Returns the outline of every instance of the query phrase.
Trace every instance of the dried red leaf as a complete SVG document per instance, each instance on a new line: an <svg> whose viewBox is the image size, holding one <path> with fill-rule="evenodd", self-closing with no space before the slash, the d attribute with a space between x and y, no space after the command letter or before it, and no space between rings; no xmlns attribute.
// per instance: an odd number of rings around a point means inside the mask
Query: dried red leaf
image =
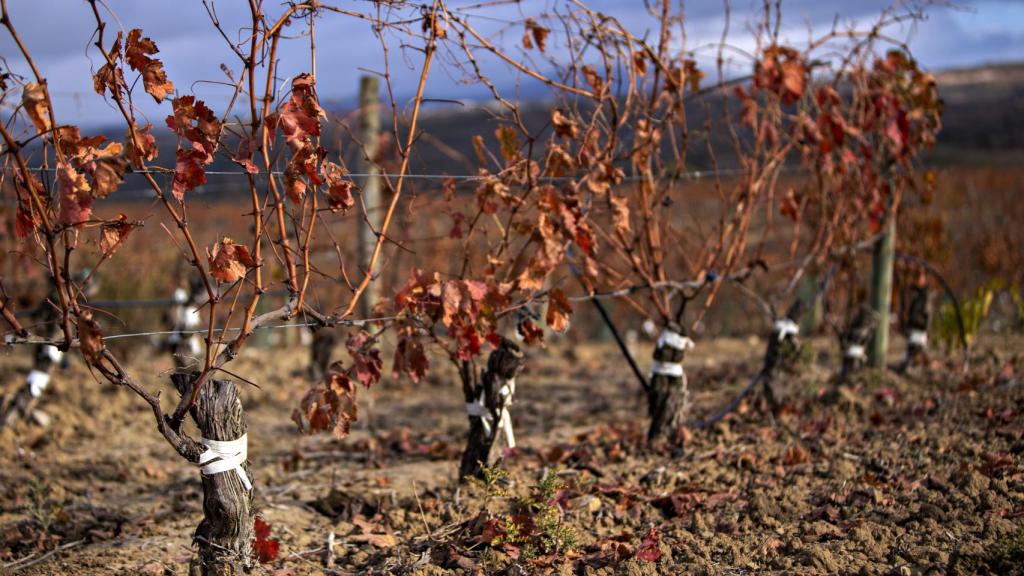
<svg viewBox="0 0 1024 576"><path fill-rule="evenodd" d="M92 316L90 312L84 311L79 318L77 324L80 349L86 360L91 364L97 364L101 359L104 347L102 334L100 325Z"/></svg>
<svg viewBox="0 0 1024 576"><path fill-rule="evenodd" d="M22 97L22 105L35 127L38 135L49 131L51 126L50 122L48 98L46 85L30 82L24 86Z"/></svg>
<svg viewBox="0 0 1024 576"><path fill-rule="evenodd" d="M549 292L549 296L546 315L546 324L555 332L562 333L569 329L569 318L572 312L572 308L568 299L562 290L554 288Z"/></svg>
<svg viewBox="0 0 1024 576"><path fill-rule="evenodd" d="M210 275L220 283L232 283L244 277L248 268L254 268L257 264L250 254L247 247L237 243L226 237L213 247L213 251L207 250Z"/></svg>
<svg viewBox="0 0 1024 576"><path fill-rule="evenodd" d="M80 173L68 164L63 164L58 167L58 180L60 195L60 206L59 221L64 224L73 225L78 225L88 220L91 216L94 199L91 188L84 175Z"/></svg>
<svg viewBox="0 0 1024 576"><path fill-rule="evenodd" d="M266 522L261 517L257 516L254 521L254 529L255 539L253 545L253 550L255 558L261 563L266 563L273 562L279 554L280 544L278 540L270 538L271 530L271 526Z"/></svg>
<svg viewBox="0 0 1024 576"><path fill-rule="evenodd" d="M652 527L645 536L641 544L636 551L635 557L646 562L656 562L661 556L661 552L659 546L660 540L660 536L656 528Z"/></svg>
<svg viewBox="0 0 1024 576"><path fill-rule="evenodd" d="M135 228L136 224L128 221L127 216L121 213L116 220L104 223L101 227L99 244L100 248L107 257L112 256L121 246L124 240Z"/></svg>

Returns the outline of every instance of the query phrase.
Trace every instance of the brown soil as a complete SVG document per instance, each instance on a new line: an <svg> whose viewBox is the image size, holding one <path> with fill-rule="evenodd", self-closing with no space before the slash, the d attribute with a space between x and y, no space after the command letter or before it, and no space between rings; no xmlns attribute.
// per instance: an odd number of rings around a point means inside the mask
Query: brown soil
<svg viewBox="0 0 1024 576"><path fill-rule="evenodd" d="M935 362L904 377L870 372L844 388L830 384L828 343L818 343L799 373L778 379L785 409L773 420L754 401L711 429L686 431L682 449L644 445L644 401L624 362L610 345L531 350L512 413L520 446L500 465L506 476L490 487L454 483L466 423L459 385L439 361L428 382L417 386L389 381L360 395L360 423L347 440L300 436L289 415L308 384L299 375L308 358L305 350L248 349L231 367L261 387L242 387L249 421L250 462L261 513L281 547L276 558L255 571L270 574L560 574L607 575L783 573L790 574L927 574L1024 573L1024 362L1020 338L979 345L966 374L954 362ZM148 408L129 393L98 382L77 362L55 376L41 407L53 420L47 428L25 422L0 433L0 567L0 574L188 574L193 532L202 514L199 471L181 460L156 432ZM755 370L762 345L754 339L724 340L700 345L687 362L698 417L725 403ZM132 362L134 373L150 370L150 388L171 389L160 371L171 368L170 358L143 353ZM3 357L5 393L21 384L30 362L21 350ZM531 493L547 470L557 470L560 487L550 498L525 508L515 502ZM324 568L324 544L334 532L335 568ZM554 513L555 528L541 526L544 510ZM576 546L558 548L557 541L575 535ZM519 540L508 532L513 521L521 528Z"/></svg>

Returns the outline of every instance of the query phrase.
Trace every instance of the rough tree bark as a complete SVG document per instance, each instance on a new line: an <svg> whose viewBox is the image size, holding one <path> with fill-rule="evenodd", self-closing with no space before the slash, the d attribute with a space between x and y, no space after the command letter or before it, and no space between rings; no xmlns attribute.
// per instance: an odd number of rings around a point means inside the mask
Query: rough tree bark
<svg viewBox="0 0 1024 576"><path fill-rule="evenodd" d="M682 365L687 350L693 347L692 340L669 328L662 331L657 341L653 355L653 361L647 391L649 416L651 420L648 432L648 441L664 439L674 441L678 428L685 423L689 408L689 394L686 375Z"/></svg>
<svg viewBox="0 0 1024 576"><path fill-rule="evenodd" d="M504 418L509 418L508 407L511 403L515 388L515 379L525 365L525 356L517 344L503 337L500 344L489 356L486 370L478 380L469 364L464 363L461 375L465 400L469 414L469 429L466 447L462 456L459 474L460 481L483 477L483 466L491 465L493 449ZM511 443L513 439L505 438Z"/></svg>
<svg viewBox="0 0 1024 576"><path fill-rule="evenodd" d="M905 356L899 367L899 371L905 371L916 361L924 357L927 346L927 333L930 317L930 313L928 305L929 293L927 286L923 280L908 288L905 298L906 305L904 309L903 318L904 329L907 336L907 347Z"/></svg>
<svg viewBox="0 0 1024 576"><path fill-rule="evenodd" d="M867 361L867 347L871 340L878 320L874 310L866 304L862 304L846 329L840 336L840 344L843 356L843 361L839 379L844 382L849 376L863 368Z"/></svg>
<svg viewBox="0 0 1024 576"><path fill-rule="evenodd" d="M251 487L245 486L239 473L234 468L221 472L202 475L204 498L203 506L204 516L193 537L198 549L198 557L193 563L190 573L201 576L235 576L248 572L252 562L253 526L254 522L253 493ZM227 380L212 380L204 386L190 415L205 440L228 442L242 438L247 431L243 408L235 384ZM196 373L171 375L179 394L189 390ZM198 445L179 452L192 462L198 463L207 446ZM251 478L247 461L240 468L247 478Z"/></svg>
<svg viewBox="0 0 1024 576"><path fill-rule="evenodd" d="M796 355L799 350L799 328L794 318L788 317L775 322L766 349L763 366L760 372L764 395L769 408L773 414L777 412L780 406L777 395L774 389L774 381L779 368L786 366Z"/></svg>

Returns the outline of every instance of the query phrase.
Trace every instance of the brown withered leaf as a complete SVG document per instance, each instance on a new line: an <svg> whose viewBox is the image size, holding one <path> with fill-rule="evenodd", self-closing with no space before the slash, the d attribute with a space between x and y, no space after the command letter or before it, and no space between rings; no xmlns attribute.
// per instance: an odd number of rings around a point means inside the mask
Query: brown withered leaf
<svg viewBox="0 0 1024 576"><path fill-rule="evenodd" d="M313 433L329 431L339 439L346 437L350 431L352 422L357 421L356 388L348 377L343 365L339 362L335 362L330 367L323 383L318 383L306 393L300 404L300 408L293 413L293 419L304 433Z"/></svg>
<svg viewBox="0 0 1024 576"><path fill-rule="evenodd" d="M545 165L545 174L549 176L558 177L564 176L570 173L575 167L575 161L571 155L562 147L552 141L549 145L548 153Z"/></svg>
<svg viewBox="0 0 1024 576"><path fill-rule="evenodd" d="M349 535L348 540L356 542L365 542L379 548L392 548L397 544L397 540L390 529L384 528L375 523L367 521L357 516L352 519L352 522L359 527L362 533L358 535ZM379 533L377 532L384 529L385 533Z"/></svg>
<svg viewBox="0 0 1024 576"><path fill-rule="evenodd" d="M172 99L172 114L165 119L165 124L180 137L189 140L194 151L202 153L202 165L211 162L218 147L222 128L220 121L210 108L201 100L196 100L194 96L188 95Z"/></svg>
<svg viewBox="0 0 1024 576"><path fill-rule="evenodd" d="M49 110L46 85L33 82L25 84L22 95L22 105L35 127L38 135L49 131L51 126L49 115Z"/></svg>
<svg viewBox="0 0 1024 576"><path fill-rule="evenodd" d="M484 141L482 136L478 135L474 135L471 140L477 159L480 163L482 165L486 164L487 160L486 158Z"/></svg>
<svg viewBox="0 0 1024 576"><path fill-rule="evenodd" d="M240 140L237 152L230 159L241 166L250 174L258 174L259 170L253 160L256 143L254 139L248 137L244 137Z"/></svg>
<svg viewBox="0 0 1024 576"><path fill-rule="evenodd" d="M77 322L79 343L81 351L86 360L91 364L95 364L100 361L104 347L102 334L100 325L92 316L91 312L83 311Z"/></svg>
<svg viewBox="0 0 1024 576"><path fill-rule="evenodd" d="M415 383L419 383L425 375L430 365L422 343L416 338L410 329L404 331L398 342L394 355L392 374L396 379L402 374L406 374Z"/></svg>
<svg viewBox="0 0 1024 576"><path fill-rule="evenodd" d="M159 104L170 94L174 92L174 84L168 80L161 61L148 56L159 52L156 45L150 38L142 37L140 29L134 29L129 32L125 48L125 59L131 68L142 73L144 88Z"/></svg>
<svg viewBox="0 0 1024 576"><path fill-rule="evenodd" d="M568 117L560 110L556 108L551 112L551 119L556 135L573 140L577 138L578 134L578 126L576 121Z"/></svg>
<svg viewBox="0 0 1024 576"><path fill-rule="evenodd" d="M347 171L340 166L330 161L326 161L321 164L321 171L324 181L328 187L327 195L330 209L334 211L342 211L343 213L352 208L355 204L352 192L354 184L347 176Z"/></svg>
<svg viewBox="0 0 1024 576"><path fill-rule="evenodd" d="M320 135L320 118L326 114L319 104L315 94L312 75L304 73L295 77L292 81L291 97L282 107L280 112L273 117L273 122L281 131L293 152L311 146L309 139Z"/></svg>
<svg viewBox="0 0 1024 576"><path fill-rule="evenodd" d="M639 76L643 76L646 74L648 67L646 52L638 51L634 53L632 61L633 65L634 73Z"/></svg>
<svg viewBox="0 0 1024 576"><path fill-rule="evenodd" d="M524 24L526 29L523 38L523 44L525 49L532 49L535 45L540 52L545 52L547 39L551 30L541 25L531 18L527 18Z"/></svg>
<svg viewBox="0 0 1024 576"><path fill-rule="evenodd" d="M158 157L158 149L155 138L150 132L152 128L152 124L147 124L140 128L136 125L129 129L125 138L127 149L127 153L132 165L137 168L142 168L144 161L152 161Z"/></svg>
<svg viewBox="0 0 1024 576"><path fill-rule="evenodd" d="M608 196L612 207L612 219L614 230L624 238L629 238L631 230L630 223L630 213L627 199L622 197L612 196Z"/></svg>
<svg viewBox="0 0 1024 576"><path fill-rule="evenodd" d="M428 35L432 34L438 39L443 39L447 37L447 33L444 23L436 12L427 12L423 14L422 31Z"/></svg>
<svg viewBox="0 0 1024 576"><path fill-rule="evenodd" d="M588 65L584 65L581 70L585 80L595 95L600 95L603 89L604 85L603 79L594 68Z"/></svg>
<svg viewBox="0 0 1024 576"><path fill-rule="evenodd" d="M209 267L211 276L221 283L232 283L245 276L247 269L257 265L246 246L236 243L225 236L219 243L215 245L212 252L207 249Z"/></svg>
<svg viewBox="0 0 1024 576"><path fill-rule="evenodd" d="M119 32L107 55L109 56L110 62L105 62L97 72L93 76L93 86L96 93L103 96L106 90L109 90L114 97L120 97L121 93L121 88L124 84L123 72L116 62L121 59L121 45L123 37L123 33Z"/></svg>
<svg viewBox="0 0 1024 576"><path fill-rule="evenodd" d="M783 464L786 466L791 466L809 463L811 459L810 455L798 441L787 448L783 457Z"/></svg>
<svg viewBox="0 0 1024 576"><path fill-rule="evenodd" d="M123 146L117 142L108 144L104 149L97 151L95 160L92 164L93 194L95 198L105 198L115 191L123 181L123 177L128 168L128 160L123 151Z"/></svg>
<svg viewBox="0 0 1024 576"><path fill-rule="evenodd" d="M501 125L495 131L495 136L499 142L501 155L507 162L511 162L519 158L519 140L515 129L509 126Z"/></svg>
<svg viewBox="0 0 1024 576"><path fill-rule="evenodd" d="M557 288L553 288L549 294L546 315L545 319L548 326L554 331L558 333L564 333L569 327L569 319L572 313L572 308L570 303L563 291Z"/></svg>
<svg viewBox="0 0 1024 576"><path fill-rule="evenodd" d="M204 153L194 150L188 150L179 148L176 152L176 163L172 186L172 193L179 202L184 201L185 193L206 183L206 175L203 167Z"/></svg>
<svg viewBox="0 0 1024 576"><path fill-rule="evenodd" d="M64 224L77 225L87 220L91 217L94 199L91 188L84 175L68 164L58 165L58 177L60 205L59 221Z"/></svg>
<svg viewBox="0 0 1024 576"><path fill-rule="evenodd" d="M127 216L121 212L116 220L104 223L101 227L99 245L104 254L109 257L113 255L121 246L124 240L135 228L136 224L128 221Z"/></svg>

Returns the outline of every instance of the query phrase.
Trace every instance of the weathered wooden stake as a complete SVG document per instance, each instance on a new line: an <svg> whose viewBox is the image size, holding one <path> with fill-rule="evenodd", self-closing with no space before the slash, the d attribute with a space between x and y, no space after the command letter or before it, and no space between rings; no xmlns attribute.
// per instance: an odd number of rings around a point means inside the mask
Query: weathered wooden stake
<svg viewBox="0 0 1024 576"><path fill-rule="evenodd" d="M357 243L357 260L360 266L368 268L374 246L377 240L376 230L380 219L378 211L382 208L381 184L379 174L379 169L375 161L379 149L380 111L379 81L377 76L365 75L360 78L360 116L361 138L364 149L364 155L358 164L360 172L367 174L362 183L361 191L363 204L367 212L368 222L361 219ZM359 312L363 318L370 317L373 304L378 301L381 292L375 280L369 284L360 302Z"/></svg>
<svg viewBox="0 0 1024 576"><path fill-rule="evenodd" d="M891 306L896 228L896 212L890 208L882 235L876 243L873 251L872 268L872 279L870 297L871 306L874 311L877 321L869 350L869 359L870 365L876 368L884 368L888 349L889 335L890 311Z"/></svg>
<svg viewBox="0 0 1024 576"><path fill-rule="evenodd" d="M503 414L506 414L515 389L515 379L525 364L525 356L517 344L506 338L502 338L500 345L489 355L487 368L478 380L471 372L472 368L466 365L461 373L465 401L468 409L470 426L467 439L467 444L462 456L459 475L460 481L483 477L483 466L491 466L493 449L502 423Z"/></svg>

